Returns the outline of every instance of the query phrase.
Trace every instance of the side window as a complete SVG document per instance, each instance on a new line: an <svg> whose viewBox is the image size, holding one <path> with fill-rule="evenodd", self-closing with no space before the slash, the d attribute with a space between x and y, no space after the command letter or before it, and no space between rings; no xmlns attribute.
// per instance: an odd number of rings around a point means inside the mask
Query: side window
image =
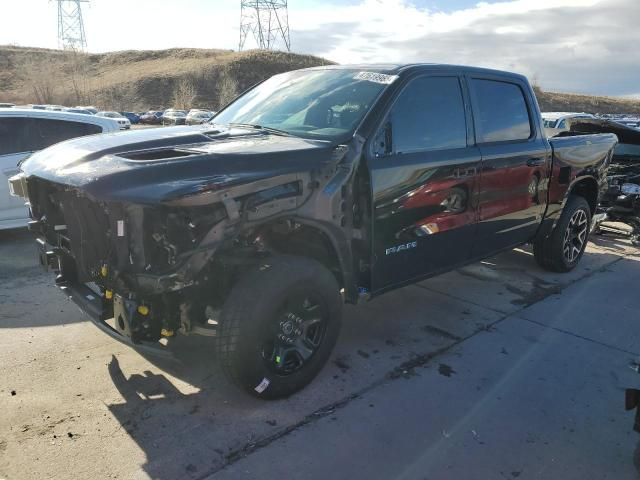
<svg viewBox="0 0 640 480"><path fill-rule="evenodd" d="M557 128L565 128L566 126L566 119L564 119L558 124Z"/></svg>
<svg viewBox="0 0 640 480"><path fill-rule="evenodd" d="M24 152L29 150L24 141L25 133L27 130L27 118L11 117L6 117L4 118L0 118L0 155L6 155Z"/></svg>
<svg viewBox="0 0 640 480"><path fill-rule="evenodd" d="M69 139L102 132L102 128L96 125L78 122L61 120L34 118L32 121L32 126L29 131L29 136L30 150L40 150L59 142Z"/></svg>
<svg viewBox="0 0 640 480"><path fill-rule="evenodd" d="M466 147L466 125L464 105L460 83L458 77L423 77L412 80L409 84L401 93L393 107L390 115L392 144L394 153L407 153L413 151L436 150L462 148Z"/></svg>
<svg viewBox="0 0 640 480"><path fill-rule="evenodd" d="M472 79L473 87L479 110L475 115L478 122L478 143L491 142L525 140L531 136L531 126L526 102L521 88L516 84L499 81L476 79Z"/></svg>

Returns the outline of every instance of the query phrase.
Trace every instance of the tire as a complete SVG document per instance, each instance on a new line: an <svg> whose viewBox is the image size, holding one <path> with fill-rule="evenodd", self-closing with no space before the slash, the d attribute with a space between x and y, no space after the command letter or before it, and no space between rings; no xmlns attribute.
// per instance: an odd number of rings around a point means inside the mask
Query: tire
<svg viewBox="0 0 640 480"><path fill-rule="evenodd" d="M267 258L243 276L233 288L223 307L218 335L216 339L217 357L224 372L231 381L254 396L265 399L275 399L289 396L305 387L320 371L330 356L340 331L342 303L338 284L333 274L320 263L309 258L283 255Z"/></svg>
<svg viewBox="0 0 640 480"><path fill-rule="evenodd" d="M534 242L533 246L534 256L539 265L547 270L562 273L571 271L579 263L587 244L590 230L591 216L590 206L584 197L571 194L556 225L548 236L541 234Z"/></svg>

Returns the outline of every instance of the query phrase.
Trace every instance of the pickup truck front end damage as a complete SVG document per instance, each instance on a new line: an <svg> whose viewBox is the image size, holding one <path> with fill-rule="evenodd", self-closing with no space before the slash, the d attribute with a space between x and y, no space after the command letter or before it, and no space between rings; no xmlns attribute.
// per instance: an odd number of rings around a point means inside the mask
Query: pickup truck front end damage
<svg viewBox="0 0 640 480"><path fill-rule="evenodd" d="M166 354L166 341L178 333L215 336L218 314L234 281L243 270L276 250L287 250L281 239L310 225L324 233L334 249L341 249L334 267L339 278L350 277L350 244L334 235L345 230L345 184L352 177L355 155L345 145L314 145L316 161L289 165L276 175L271 170L267 178L252 173L244 175L217 175L178 182L150 202L148 197L126 202L115 189L97 199L93 192L105 188L89 184L78 187L66 177L65 184L29 174L29 164L24 168L25 173L13 179L14 191L24 190L28 195L33 220L28 227L37 235L42 265L57 272L56 283L106 333L136 348ZM183 157L166 157L177 153L159 149L111 154L93 160L130 164L146 154L145 165L151 173L165 167L177 171L170 163L188 155L212 161L212 146L186 145L179 150ZM295 143L288 139L259 133L236 132L231 140L227 134L222 141L228 150L233 142L246 142L250 136L252 144ZM158 195L156 187L144 193ZM83 159L77 158L71 164L82 164ZM353 295L353 288L349 286L347 295Z"/></svg>

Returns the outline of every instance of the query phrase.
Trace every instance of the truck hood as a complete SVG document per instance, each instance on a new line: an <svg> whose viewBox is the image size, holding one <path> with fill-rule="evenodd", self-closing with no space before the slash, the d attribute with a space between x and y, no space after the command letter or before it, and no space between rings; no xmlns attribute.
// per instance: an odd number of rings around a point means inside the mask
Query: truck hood
<svg viewBox="0 0 640 480"><path fill-rule="evenodd" d="M158 128L83 137L61 143L34 154L20 165L27 178L34 176L56 183L77 188L95 199L105 201L125 201L137 203L157 203L206 190L249 182L274 176L315 170L332 161L332 153L337 145L330 142L272 134L265 131L245 128L224 129L205 125L193 127Z"/></svg>

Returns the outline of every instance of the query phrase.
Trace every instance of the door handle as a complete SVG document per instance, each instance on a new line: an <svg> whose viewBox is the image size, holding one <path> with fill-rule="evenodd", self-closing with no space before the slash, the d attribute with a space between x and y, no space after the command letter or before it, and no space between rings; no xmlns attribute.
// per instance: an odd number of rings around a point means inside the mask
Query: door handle
<svg viewBox="0 0 640 480"><path fill-rule="evenodd" d="M526 161L528 167L535 167L544 165L547 161L543 158L532 158Z"/></svg>

